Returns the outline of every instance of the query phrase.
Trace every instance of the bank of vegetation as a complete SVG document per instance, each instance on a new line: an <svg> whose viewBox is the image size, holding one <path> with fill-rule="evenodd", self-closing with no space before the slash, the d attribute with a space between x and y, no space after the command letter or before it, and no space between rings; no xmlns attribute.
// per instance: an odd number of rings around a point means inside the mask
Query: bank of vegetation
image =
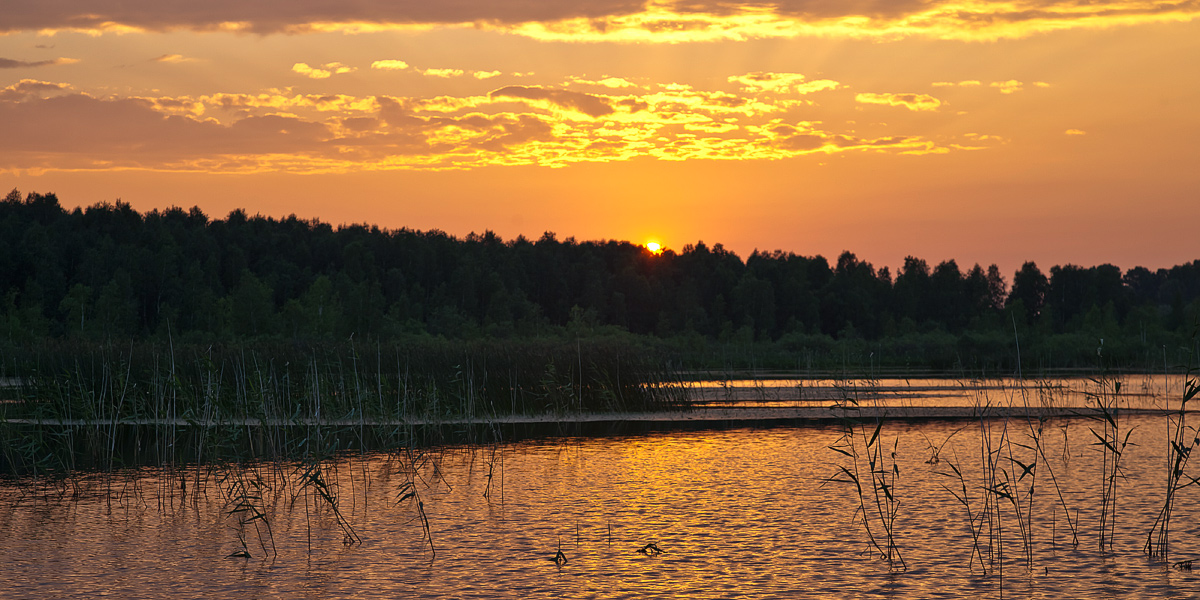
<svg viewBox="0 0 1200 600"><path fill-rule="evenodd" d="M489 231L459 239L439 231L387 230L365 225L340 226L297 218L273 219L234 211L222 219L178 207L142 214L120 201L66 211L55 195L11 191L0 206L0 340L9 354L65 341L92 343L142 341L200 346L262 344L308 347L352 340L363 346L439 347L443 342L503 341L510 347L601 339L648 355L660 353L677 368L736 369L749 367L830 370L870 367L915 370L1016 372L1018 351L1025 371L1096 367L1098 353L1114 368L1155 369L1179 362L1200 312L1200 261L1163 269L1062 265L1043 271L1030 261L1009 278L996 267L961 266L951 260L935 265L911 256L898 272L874 267L847 251L832 262L821 256L755 252L744 260L721 246L699 243L657 255L626 241L580 242L546 233L539 239L504 240Z"/></svg>

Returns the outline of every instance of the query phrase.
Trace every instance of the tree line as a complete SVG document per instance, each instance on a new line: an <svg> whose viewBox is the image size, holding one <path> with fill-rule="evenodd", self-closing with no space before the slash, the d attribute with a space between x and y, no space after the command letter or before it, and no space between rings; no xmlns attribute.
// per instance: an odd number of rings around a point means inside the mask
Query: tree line
<svg viewBox="0 0 1200 600"><path fill-rule="evenodd" d="M895 274L844 252L834 260L785 252L754 252L744 260L721 245L696 244L656 254L627 241L577 241L547 232L538 239L503 240L491 231L457 238L440 231L391 230L365 225L334 226L315 220L251 216L239 209L221 219L177 207L140 213L121 200L66 211L55 195L12 191L0 204L0 338L16 344L42 339L174 338L195 340L302 339L389 339L413 334L465 339L624 332L662 339L800 345L844 340L879 341L943 337L995 345L1010 344L1014 333L1044 339L1066 336L1085 346L1103 338L1145 354L1165 344L1181 344L1200 315L1200 260L1166 269L1060 265L1045 271L1029 261L1008 279L995 265L963 267L951 259L935 265L911 256Z"/></svg>

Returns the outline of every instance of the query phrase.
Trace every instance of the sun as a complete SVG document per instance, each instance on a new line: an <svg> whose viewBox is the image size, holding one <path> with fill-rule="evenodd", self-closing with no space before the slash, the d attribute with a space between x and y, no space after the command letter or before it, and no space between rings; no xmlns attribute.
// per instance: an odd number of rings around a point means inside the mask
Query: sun
<svg viewBox="0 0 1200 600"><path fill-rule="evenodd" d="M645 244L645 248L654 254L660 254L663 250L661 244L655 241L650 241Z"/></svg>

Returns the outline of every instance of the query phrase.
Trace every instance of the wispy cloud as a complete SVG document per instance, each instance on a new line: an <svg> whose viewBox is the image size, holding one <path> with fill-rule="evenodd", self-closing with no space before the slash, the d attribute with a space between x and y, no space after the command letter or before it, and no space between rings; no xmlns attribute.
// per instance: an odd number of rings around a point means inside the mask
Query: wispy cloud
<svg viewBox="0 0 1200 600"><path fill-rule="evenodd" d="M370 67L375 70L394 71L402 71L409 70L426 76L447 79L469 75L477 79L484 80L502 75L502 71L476 71L453 68L430 68L424 69L413 67L405 61L392 59L374 61Z"/></svg>
<svg viewBox="0 0 1200 600"><path fill-rule="evenodd" d="M175 64L195 61L195 59L186 57L180 54L164 54L153 59L154 62L159 62Z"/></svg>
<svg viewBox="0 0 1200 600"><path fill-rule="evenodd" d="M621 77L607 77L597 80L593 80L577 77L569 78L568 83L572 84L596 86L612 89L622 89L635 88L640 87L636 84Z"/></svg>
<svg viewBox="0 0 1200 600"><path fill-rule="evenodd" d="M4 58L0 58L0 69L33 68L58 65L71 64L79 62L79 59L69 58L58 58L46 60L34 61L26 61Z"/></svg>

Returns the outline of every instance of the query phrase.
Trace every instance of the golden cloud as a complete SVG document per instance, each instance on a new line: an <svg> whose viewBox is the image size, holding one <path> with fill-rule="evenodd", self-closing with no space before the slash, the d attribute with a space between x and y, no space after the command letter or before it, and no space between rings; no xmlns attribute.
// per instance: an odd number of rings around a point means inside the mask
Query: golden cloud
<svg viewBox="0 0 1200 600"><path fill-rule="evenodd" d="M611 89L636 88L640 86L623 78L615 77L606 77L599 80L589 80L581 78L573 77L569 79L569 83L573 84L588 85L603 87Z"/></svg>
<svg viewBox="0 0 1200 600"><path fill-rule="evenodd" d="M34 142L0 147L0 171L32 169L138 169L225 172L340 172L397 169L468 169L491 165L537 165L557 168L575 163L621 161L645 156L659 160L775 160L802 156L847 153L925 154L991 147L1004 141L986 136L961 136L967 143L939 143L919 135L870 136L790 116L811 109L800 100L770 93L708 91L670 84L628 88L607 77L609 93L587 93L552 86L503 86L481 96L402 97L299 94L278 90L255 94L143 97L95 97L60 84L27 80L0 90L0 120L16 139L37 138ZM932 101L915 95L885 95L899 106L930 106ZM787 89L806 82L794 78Z"/></svg>
<svg viewBox="0 0 1200 600"><path fill-rule="evenodd" d="M937 98L925 94L905 93L859 93L854 97L858 103L904 107L912 111L936 111L942 103Z"/></svg>
<svg viewBox="0 0 1200 600"><path fill-rule="evenodd" d="M727 81L740 84L742 91L751 93L762 92L806 94L819 91L837 89L840 85L837 81L824 80L807 81L804 75L797 73L752 72L744 75L728 77Z"/></svg>
<svg viewBox="0 0 1200 600"><path fill-rule="evenodd" d="M1010 80L1006 81L989 83L989 87L996 88L1003 94L1010 94L1018 92L1022 90L1024 85L1022 82L1015 80Z"/></svg>
<svg viewBox="0 0 1200 600"><path fill-rule="evenodd" d="M292 71L301 75L314 79L326 79L333 75L353 72L357 69L338 62L324 64L319 68L311 67L305 63L295 63L292 68Z"/></svg>
<svg viewBox="0 0 1200 600"><path fill-rule="evenodd" d="M404 61L398 60L379 60L374 62L370 65L372 69L383 70L403 70L409 68L409 64Z"/></svg>
<svg viewBox="0 0 1200 600"><path fill-rule="evenodd" d="M175 64L195 61L195 59L185 57L180 54L164 54L153 59L153 62L161 62Z"/></svg>
<svg viewBox="0 0 1200 600"><path fill-rule="evenodd" d="M22 2L6 8L0 32L72 30L91 33L182 30L268 34L295 34L336 31L355 34L389 30L427 30L434 27L481 28L528 36L536 39L572 42L601 41L663 43L805 37L887 40L915 37L972 41L1018 38L1055 31L1196 20L1200 5L1190 0L946 0L847 0L839 2L816 0L583 0L574 3L557 0L465 0L453 2L394 2L387 0L365 0L349 3L295 2L291 0L208 0L182 11L175 4L152 0L64 0L56 2Z"/></svg>
<svg viewBox="0 0 1200 600"><path fill-rule="evenodd" d="M464 71L460 69L446 68L432 68L430 69L426 69L419 71L424 75L433 77L446 78L458 77L464 75Z"/></svg>

